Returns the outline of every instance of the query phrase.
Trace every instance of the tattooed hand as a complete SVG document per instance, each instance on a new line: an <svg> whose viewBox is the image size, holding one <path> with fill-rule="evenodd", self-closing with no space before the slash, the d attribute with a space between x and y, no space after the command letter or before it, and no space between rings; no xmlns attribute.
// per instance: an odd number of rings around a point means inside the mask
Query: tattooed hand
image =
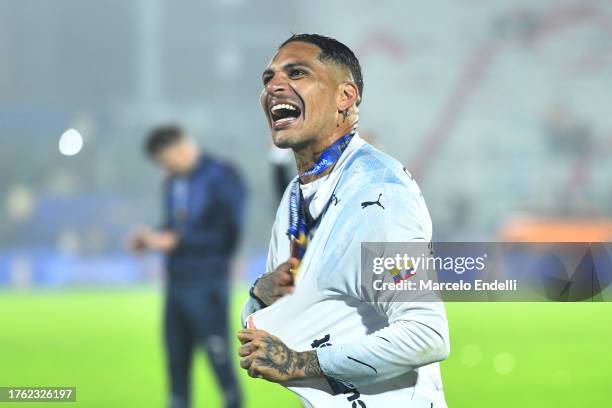
<svg viewBox="0 0 612 408"><path fill-rule="evenodd" d="M256 378L263 378L272 382L282 382L290 380L323 376L315 351L297 352L289 348L278 338L262 330L246 329L238 332L237 336L242 344L238 352L241 357L240 366L248 371L249 376Z"/></svg>
<svg viewBox="0 0 612 408"><path fill-rule="evenodd" d="M297 258L292 258L278 266L276 270L263 275L258 281L252 292L268 306L274 303L275 301L289 293L293 293L294 283L293 269L297 268L299 261Z"/></svg>

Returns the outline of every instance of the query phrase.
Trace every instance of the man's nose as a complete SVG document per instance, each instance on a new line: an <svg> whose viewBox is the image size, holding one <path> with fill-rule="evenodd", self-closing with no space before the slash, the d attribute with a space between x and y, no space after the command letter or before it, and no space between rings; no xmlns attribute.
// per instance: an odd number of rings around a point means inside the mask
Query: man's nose
<svg viewBox="0 0 612 408"><path fill-rule="evenodd" d="M286 77L282 74L278 73L271 78L266 85L267 91L272 94L281 92L285 91L288 87L287 81Z"/></svg>

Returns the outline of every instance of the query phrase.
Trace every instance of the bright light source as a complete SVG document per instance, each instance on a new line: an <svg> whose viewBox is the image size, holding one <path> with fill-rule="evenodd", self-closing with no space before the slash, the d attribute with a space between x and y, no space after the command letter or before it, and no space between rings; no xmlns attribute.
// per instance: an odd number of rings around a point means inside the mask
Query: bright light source
<svg viewBox="0 0 612 408"><path fill-rule="evenodd" d="M83 137L77 130L73 129L67 129L61 136L59 140L59 150L61 154L68 156L72 156L78 154L82 148L83 144Z"/></svg>

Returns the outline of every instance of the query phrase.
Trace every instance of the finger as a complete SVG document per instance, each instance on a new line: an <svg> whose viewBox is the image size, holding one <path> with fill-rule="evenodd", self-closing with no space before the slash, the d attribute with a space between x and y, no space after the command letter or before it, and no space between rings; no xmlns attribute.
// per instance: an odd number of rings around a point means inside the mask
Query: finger
<svg viewBox="0 0 612 408"><path fill-rule="evenodd" d="M292 274L291 269L287 268L287 269L281 271L277 274L276 278L276 282L278 286L286 286L293 285L294 277L293 272Z"/></svg>
<svg viewBox="0 0 612 408"><path fill-rule="evenodd" d="M245 357L248 356L256 350L257 350L258 346L250 342L245 344L239 348L238 353L241 357Z"/></svg>
<svg viewBox="0 0 612 408"><path fill-rule="evenodd" d="M248 342L252 342L257 346L261 338L269 335L269 333L264 330L257 329L251 328L246 328L238 331L237 336L242 343L244 344Z"/></svg>
<svg viewBox="0 0 612 408"><path fill-rule="evenodd" d="M278 266L276 270L280 272L291 271L289 270L294 269L299 265L299 261L297 258L291 257L286 261L282 263Z"/></svg>
<svg viewBox="0 0 612 408"><path fill-rule="evenodd" d="M256 367L251 366L247 371L248 375L253 378L263 378L263 376L261 375Z"/></svg>
<svg viewBox="0 0 612 408"><path fill-rule="evenodd" d="M251 356L247 356L249 357L245 357L240 360L240 367L244 369L250 369L253 361L253 357Z"/></svg>
<svg viewBox="0 0 612 408"><path fill-rule="evenodd" d="M241 344L245 344L250 341L242 336L246 336L245 335L240 333L241 332L237 332L236 335L237 339L239 340Z"/></svg>
<svg viewBox="0 0 612 408"><path fill-rule="evenodd" d="M297 268L300 262L300 261L298 258L294 257L290 257L287 263L289 263L291 268L293 269Z"/></svg>
<svg viewBox="0 0 612 408"><path fill-rule="evenodd" d="M258 378L264 378L263 374L261 372L260 368L257 364L257 360L253 360L253 364L247 369L247 373L249 374L249 377Z"/></svg>
<svg viewBox="0 0 612 408"><path fill-rule="evenodd" d="M293 292L294 288L293 286L281 286L276 289L275 294L279 297L281 297L285 295Z"/></svg>
<svg viewBox="0 0 612 408"><path fill-rule="evenodd" d="M288 261L283 263L276 274L275 279L275 284L282 286L292 286L294 283L295 271L298 265L295 261ZM290 258L291 260L295 260L297 258Z"/></svg>
<svg viewBox="0 0 612 408"><path fill-rule="evenodd" d="M251 341L255 339L256 335L255 330L253 329L245 329L238 331L236 335L242 344L244 344Z"/></svg>
<svg viewBox="0 0 612 408"><path fill-rule="evenodd" d="M289 272L291 273L292 282L294 281L297 269L298 269L300 261L298 258L292 257L287 261L290 266Z"/></svg>

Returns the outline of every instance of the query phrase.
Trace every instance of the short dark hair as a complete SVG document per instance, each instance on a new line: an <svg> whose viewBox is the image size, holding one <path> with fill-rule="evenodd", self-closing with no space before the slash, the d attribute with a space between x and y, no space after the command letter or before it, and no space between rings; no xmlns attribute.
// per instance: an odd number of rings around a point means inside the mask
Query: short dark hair
<svg viewBox="0 0 612 408"><path fill-rule="evenodd" d="M184 139L184 130L180 126L173 124L169 124L156 127L149 132L144 144L144 150L149 157L153 158L167 148Z"/></svg>
<svg viewBox="0 0 612 408"><path fill-rule="evenodd" d="M302 42L314 45L322 49L319 58L322 61L331 61L344 67L350 71L357 86L359 93L359 98L357 105L361 102L363 91L363 78L359 61L351 49L342 43L335 39L317 34L307 34L294 34L280 45L279 49L291 42Z"/></svg>

